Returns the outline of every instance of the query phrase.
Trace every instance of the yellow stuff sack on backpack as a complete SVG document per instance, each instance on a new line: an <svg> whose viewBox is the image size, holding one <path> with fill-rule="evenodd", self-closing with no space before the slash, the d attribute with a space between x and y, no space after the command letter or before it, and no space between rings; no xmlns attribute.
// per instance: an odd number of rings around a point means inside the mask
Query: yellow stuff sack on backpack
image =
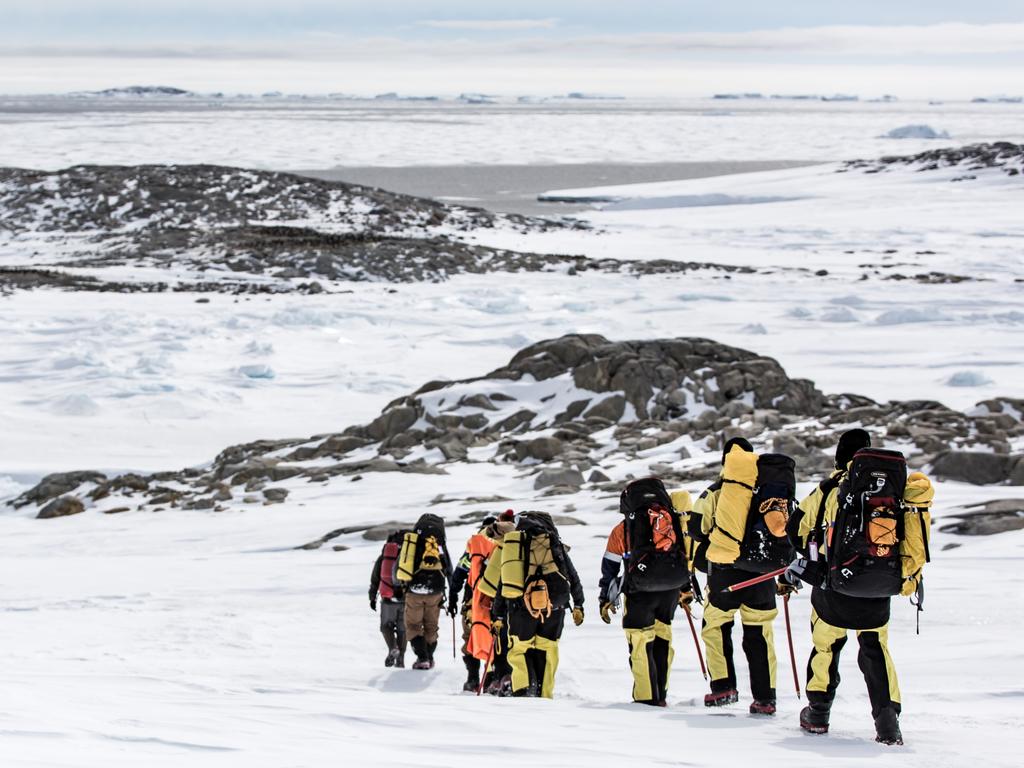
<svg viewBox="0 0 1024 768"><path fill-rule="evenodd" d="M904 497L906 508L904 514L904 536L899 546L904 580L901 594L906 596L914 593L921 578L924 565L931 560L929 551L931 517L930 510L934 496L934 489L929 479L923 473L915 472L908 476Z"/></svg>
<svg viewBox="0 0 1024 768"><path fill-rule="evenodd" d="M709 562L726 565L736 561L740 553L740 545L746 531L747 518L753 498L753 490L758 477L757 454L733 447L726 457L721 476L722 482L709 536L709 544L706 556Z"/></svg>
<svg viewBox="0 0 1024 768"><path fill-rule="evenodd" d="M396 573L397 580L401 582L411 582L415 571L415 557L419 535L411 531L406 533L403 539L398 561L398 565Z"/></svg>
<svg viewBox="0 0 1024 768"><path fill-rule="evenodd" d="M525 534L521 531L512 531L505 535L502 546L501 583L501 596L512 600L523 596L526 579L526 566L528 553L526 547Z"/></svg>

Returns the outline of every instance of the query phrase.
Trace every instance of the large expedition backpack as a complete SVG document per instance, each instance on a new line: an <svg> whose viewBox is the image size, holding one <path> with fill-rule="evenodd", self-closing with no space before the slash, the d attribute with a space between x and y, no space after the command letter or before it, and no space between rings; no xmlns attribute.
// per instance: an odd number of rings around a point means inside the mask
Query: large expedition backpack
<svg viewBox="0 0 1024 768"><path fill-rule="evenodd" d="M686 584L689 578L680 519L675 512L671 498L662 481L656 477L636 479L625 486L620 496L620 511L623 516L623 528L626 552L624 558L625 570L623 592L650 592L677 589Z"/></svg>
<svg viewBox="0 0 1024 768"><path fill-rule="evenodd" d="M405 534L399 558L397 573L398 580L402 582L412 581L414 575L421 570L443 571L444 567L442 556L446 543L444 521L440 516L428 513L421 515L413 530Z"/></svg>
<svg viewBox="0 0 1024 768"><path fill-rule="evenodd" d="M405 531L397 531L389 536L383 548L379 573L379 591L382 597L389 600L396 598L396 586L393 580L393 575L395 568L395 564L400 555L402 543Z"/></svg>
<svg viewBox="0 0 1024 768"><path fill-rule="evenodd" d="M502 549L501 594L508 599L521 599L526 610L535 618L547 618L555 609L566 608L570 599L570 586L562 565L563 556L562 545L551 517L544 512L522 512L516 530L505 534Z"/></svg>
<svg viewBox="0 0 1024 768"><path fill-rule="evenodd" d="M787 535L786 526L796 503L795 461L784 454L760 454L757 459L757 480L753 489L743 537L739 545L740 553L734 564L737 568L755 573L767 573L789 564L796 554Z"/></svg>
<svg viewBox="0 0 1024 768"><path fill-rule="evenodd" d="M827 565L825 587L845 595L857 597L885 597L900 594L904 576L900 545L905 536L906 505L904 499L907 477L906 460L901 452L879 449L862 449L854 454L847 475L839 484L836 515L827 535Z"/></svg>

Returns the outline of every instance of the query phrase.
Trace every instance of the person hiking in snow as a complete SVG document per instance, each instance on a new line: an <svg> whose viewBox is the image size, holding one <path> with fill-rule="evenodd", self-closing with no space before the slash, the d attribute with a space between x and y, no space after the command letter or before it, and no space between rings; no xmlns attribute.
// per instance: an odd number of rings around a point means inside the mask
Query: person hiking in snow
<svg viewBox="0 0 1024 768"><path fill-rule="evenodd" d="M773 623L777 615L776 595L792 592L791 585L777 585L774 579L736 590L730 588L759 574L787 565L794 555L784 526L795 503L794 463L790 458L776 454L757 455L748 441L738 436L727 441L723 449L723 468L719 478L696 500L691 521L699 520L699 537L707 542L707 601L703 612L701 633L706 649L708 670L711 677L711 692L704 697L706 707L724 706L739 701L733 655L732 631L735 613L740 613L743 634L742 647L748 663L753 700L748 709L753 714L774 715L776 710L776 664Z"/></svg>
<svg viewBox="0 0 1024 768"><path fill-rule="evenodd" d="M434 654L437 645L440 611L448 589L452 567L446 544L443 518L432 514L423 514L413 530L404 535L396 571L397 580L405 588L405 618L408 641L417 656L413 669L425 670L434 668Z"/></svg>
<svg viewBox="0 0 1024 768"><path fill-rule="evenodd" d="M452 617L461 610L463 660L467 670L467 678L462 690L476 692L480 687L480 663L492 663L492 669L486 674L493 678L493 640L491 633L490 616L491 600L476 589L487 562L503 535L515 528L512 510L507 510L500 518L492 516L484 519L480 530L469 538L464 552L454 570L448 598L448 612ZM484 680L485 687L492 680Z"/></svg>
<svg viewBox="0 0 1024 768"><path fill-rule="evenodd" d="M391 532L372 568L369 592L369 605L376 612L378 593L380 597L380 629L388 648L388 654L385 660L385 666L403 668L407 642L405 626L403 588L394 582L394 571L398 560L402 541L406 531Z"/></svg>
<svg viewBox="0 0 1024 768"><path fill-rule="evenodd" d="M929 559L930 511L934 494L930 480L921 472L908 473L902 453L870 448L870 435L860 428L842 434L835 453L835 469L800 505L788 528L800 557L785 577L794 583L797 577L811 584L811 631L813 647L807 666L807 705L799 714L802 729L821 734L828 732L831 708L840 679L839 659L850 629L856 632L859 647L858 662L867 686L878 742L890 745L903 744L899 722L901 695L887 640L892 595L916 596L919 610L923 596L922 569Z"/></svg>
<svg viewBox="0 0 1024 768"><path fill-rule="evenodd" d="M550 516L542 512L524 512L516 516L516 529L504 535L500 558L492 555L478 588L492 599L492 629L498 637L505 631L504 621L498 617L507 611L508 663L511 668L511 695L552 698L558 661L558 643L563 630L566 610L572 602L572 619L577 627L584 622L584 592L576 570Z"/></svg>
<svg viewBox="0 0 1024 768"><path fill-rule="evenodd" d="M634 702L655 706L667 706L668 681L674 654L671 624L678 604L687 609L694 597L689 589L689 573L686 559L682 519L674 504L676 500L688 508L690 496L684 492L672 499L660 479L644 478L627 483L620 496L620 511L624 519L611 530L603 558L599 585L600 615L604 623L611 623L610 614L615 612L619 592L624 599L622 624L630 651L629 661L634 680L632 694ZM623 577L619 578L620 566L624 566Z"/></svg>

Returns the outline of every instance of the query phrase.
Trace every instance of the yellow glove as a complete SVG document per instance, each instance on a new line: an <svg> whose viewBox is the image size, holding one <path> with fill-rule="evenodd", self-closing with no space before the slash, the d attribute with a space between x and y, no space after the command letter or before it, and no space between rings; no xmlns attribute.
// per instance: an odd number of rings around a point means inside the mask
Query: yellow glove
<svg viewBox="0 0 1024 768"><path fill-rule="evenodd" d="M904 493L904 498L907 503L913 506L922 507L930 507L934 497L934 489L928 477L922 473L918 472L914 472L908 477Z"/></svg>
<svg viewBox="0 0 1024 768"><path fill-rule="evenodd" d="M617 610L614 604L610 602L601 603L600 610L600 615L603 622L607 624L611 624L611 619L610 614L616 613Z"/></svg>
<svg viewBox="0 0 1024 768"><path fill-rule="evenodd" d="M685 591L680 593L678 600L679 607L688 611L690 605L694 599L693 591Z"/></svg>
<svg viewBox="0 0 1024 768"><path fill-rule="evenodd" d="M501 635L503 628L503 621L500 619L496 619L491 622L490 630L492 635L499 636Z"/></svg>
<svg viewBox="0 0 1024 768"><path fill-rule="evenodd" d="M575 606L572 611L572 618L575 626L579 626L583 623L584 619L584 611L582 606Z"/></svg>

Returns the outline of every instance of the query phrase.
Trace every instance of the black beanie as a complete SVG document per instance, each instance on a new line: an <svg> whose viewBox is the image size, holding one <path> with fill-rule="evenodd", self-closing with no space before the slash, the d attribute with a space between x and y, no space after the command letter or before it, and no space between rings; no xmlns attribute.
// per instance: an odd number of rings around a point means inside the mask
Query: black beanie
<svg viewBox="0 0 1024 768"><path fill-rule="evenodd" d="M851 460L856 452L864 448L870 447L871 443L870 435L865 430L857 428L846 431L840 437L835 456L835 465L837 469L844 469Z"/></svg>
<svg viewBox="0 0 1024 768"><path fill-rule="evenodd" d="M723 447L722 463L724 466L725 459L732 447L736 446L747 452L753 452L753 447L749 441L742 437L735 437L728 440Z"/></svg>

